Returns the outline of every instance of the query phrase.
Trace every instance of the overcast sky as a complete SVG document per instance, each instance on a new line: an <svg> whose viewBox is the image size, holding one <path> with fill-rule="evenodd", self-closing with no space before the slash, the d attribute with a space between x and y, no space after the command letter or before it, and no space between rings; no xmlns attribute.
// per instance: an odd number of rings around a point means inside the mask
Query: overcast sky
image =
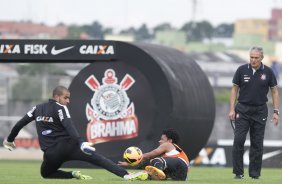
<svg viewBox="0 0 282 184"><path fill-rule="evenodd" d="M271 15L271 8L282 8L282 0L74 0L2 0L0 4L0 20L18 21L25 20L30 20L39 23L44 23L48 25L55 25L62 22L68 25L73 24L81 25L86 24L90 24L95 21L99 21L104 27L111 27L115 29L120 29L127 28L132 26L136 28L145 23L151 28L161 23L167 22L179 29L183 24L192 20L193 18L197 21L206 20L210 22L215 26L221 23L231 23L238 19L251 18L260 18L269 19Z"/></svg>

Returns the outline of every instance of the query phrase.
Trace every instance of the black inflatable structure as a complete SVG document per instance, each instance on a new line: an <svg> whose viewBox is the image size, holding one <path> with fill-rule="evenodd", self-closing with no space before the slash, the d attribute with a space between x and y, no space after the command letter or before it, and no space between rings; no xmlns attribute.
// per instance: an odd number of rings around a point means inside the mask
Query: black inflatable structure
<svg viewBox="0 0 282 184"><path fill-rule="evenodd" d="M5 62L81 62L90 64L80 71L69 86L71 93L70 113L77 128L82 136L89 141L94 141L98 152L115 161L120 160L125 149L130 146L138 146L145 152L157 147L163 128L175 128L180 134L181 139L180 145L187 153L191 160L195 158L201 149L206 145L214 124L215 112L215 104L213 91L205 74L195 62L184 53L174 49L162 46L144 43L130 43L114 41L66 40L3 40L0 46L0 59Z"/></svg>
<svg viewBox="0 0 282 184"><path fill-rule="evenodd" d="M87 122L85 115L85 108L79 108L84 105L90 100L93 93L83 82L92 74L101 79L105 71L110 68L114 70L117 76L121 78L128 73L135 79L135 83L128 91L128 96L135 105L135 111L138 118L139 128L139 133L137 137L130 139L105 143L96 145L97 149L107 156L114 160L121 159L121 155L125 148L133 145L139 147L144 151L148 151L157 146L161 133L162 129L171 127L176 129L180 133L181 139L181 145L188 154L191 159L195 158L199 151L206 143L210 135L213 125L215 113L215 107L213 91L206 76L197 64L183 53L174 49L155 45L138 43L131 44L120 42L115 42L117 56L113 62L94 62L84 69L75 77L70 86L72 97L71 113L75 115L75 123ZM85 132L85 129L81 129L80 132ZM80 98L83 93L84 97Z"/></svg>

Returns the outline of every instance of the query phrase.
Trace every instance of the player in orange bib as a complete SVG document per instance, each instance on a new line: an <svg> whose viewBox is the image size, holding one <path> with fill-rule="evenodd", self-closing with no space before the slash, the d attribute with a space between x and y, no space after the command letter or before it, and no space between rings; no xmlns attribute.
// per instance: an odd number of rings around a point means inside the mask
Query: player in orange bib
<svg viewBox="0 0 282 184"><path fill-rule="evenodd" d="M189 160L187 156L183 150L177 145L179 141L179 136L177 132L173 129L167 129L162 131L161 139L159 141L160 145L155 149L149 152L143 154L143 161L150 160L149 165L145 166L145 171L149 174L151 179L156 180L163 180L167 179L178 180L187 180L188 178L187 176L189 168ZM127 162L119 162L119 165L128 166Z"/></svg>

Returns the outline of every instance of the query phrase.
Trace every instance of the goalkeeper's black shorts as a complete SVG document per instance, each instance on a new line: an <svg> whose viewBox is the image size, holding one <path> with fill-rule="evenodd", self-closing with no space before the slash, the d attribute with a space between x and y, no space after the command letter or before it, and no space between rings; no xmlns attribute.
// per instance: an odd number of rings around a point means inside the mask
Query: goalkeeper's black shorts
<svg viewBox="0 0 282 184"><path fill-rule="evenodd" d="M53 178L65 178L68 173L61 171L58 170L64 162L70 161L73 160L77 160L84 161L103 168L121 177L128 173L125 169L119 166L112 161L103 156L96 152L95 151L92 155L88 155L84 153L80 150L80 145L78 145L77 141L70 139L64 139L59 142L54 146L50 148L49 148L45 151L43 156L44 156L43 162L41 166L41 174L44 178L46 177L50 177L51 174Z"/></svg>

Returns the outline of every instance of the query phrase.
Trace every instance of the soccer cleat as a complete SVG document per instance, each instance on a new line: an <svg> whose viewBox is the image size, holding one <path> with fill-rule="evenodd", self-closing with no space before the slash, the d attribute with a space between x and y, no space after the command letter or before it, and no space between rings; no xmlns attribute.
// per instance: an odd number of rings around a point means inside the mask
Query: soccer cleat
<svg viewBox="0 0 282 184"><path fill-rule="evenodd" d="M89 180L94 179L90 176L81 174L81 172L79 171L72 171L72 174L74 178L82 180Z"/></svg>
<svg viewBox="0 0 282 184"><path fill-rule="evenodd" d="M236 175L235 174L234 179L244 179L244 175Z"/></svg>
<svg viewBox="0 0 282 184"><path fill-rule="evenodd" d="M142 171L140 172L139 172L128 174L127 173L124 177L125 180L135 181L133 180L147 180L148 178L148 173L147 173L143 171Z"/></svg>
<svg viewBox="0 0 282 184"><path fill-rule="evenodd" d="M165 180L166 178L166 174L161 170L155 167L151 166L146 166L145 169L146 172L150 175L151 179L156 180Z"/></svg>

